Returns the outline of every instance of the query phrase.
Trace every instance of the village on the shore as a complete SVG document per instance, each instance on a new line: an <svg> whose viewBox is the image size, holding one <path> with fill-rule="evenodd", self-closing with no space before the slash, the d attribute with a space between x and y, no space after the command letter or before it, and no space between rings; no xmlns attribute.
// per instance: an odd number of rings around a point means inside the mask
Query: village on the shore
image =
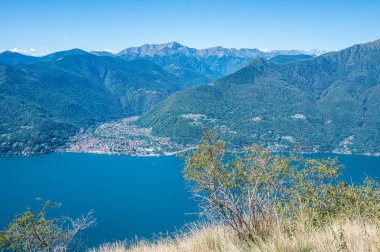
<svg viewBox="0 0 380 252"><path fill-rule="evenodd" d="M157 137L153 135L150 128L141 128L133 123L139 118L136 116L132 116L115 122L105 123L93 128L83 130L73 137L64 151L71 152L96 153L103 154L118 154L138 156L148 156L171 155L181 151L191 149L193 146L183 146L173 142L169 138Z"/></svg>

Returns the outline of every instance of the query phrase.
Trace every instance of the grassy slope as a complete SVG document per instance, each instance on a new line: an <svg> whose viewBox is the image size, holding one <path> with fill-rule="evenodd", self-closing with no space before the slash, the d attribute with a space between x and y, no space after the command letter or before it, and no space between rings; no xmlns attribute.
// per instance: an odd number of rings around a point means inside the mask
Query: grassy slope
<svg viewBox="0 0 380 252"><path fill-rule="evenodd" d="M139 241L134 243L120 242L104 244L99 247L89 250L92 252L193 252L191 251L203 252L220 251L218 252L251 251L318 251L322 252L337 251L369 251L370 247L374 251L380 248L380 235L375 225L368 223L365 225L357 221L341 221L319 230L308 230L304 227L299 227L291 236L287 233L280 230L274 230L268 239L259 241L257 244L249 244L240 242L227 227L219 226L194 226L187 232L178 235L173 238L162 238L155 242Z"/></svg>

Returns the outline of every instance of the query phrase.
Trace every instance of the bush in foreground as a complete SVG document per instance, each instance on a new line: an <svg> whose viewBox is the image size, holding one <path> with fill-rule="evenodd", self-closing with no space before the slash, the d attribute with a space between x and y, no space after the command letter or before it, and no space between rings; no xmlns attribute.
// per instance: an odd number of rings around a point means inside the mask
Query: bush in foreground
<svg viewBox="0 0 380 252"><path fill-rule="evenodd" d="M379 184L372 180L367 178L362 185L350 185L340 180L341 171L342 167L336 159L310 159L292 154L288 156L272 153L261 146L255 145L245 151L243 155L237 155L233 157L226 155L225 143L218 140L216 135L211 132L207 132L201 141L198 148L187 155L184 170L184 176L191 183L194 194L201 204L202 212L209 222L220 223L231 228L241 240L255 242L273 234L273 230L282 229L290 233L293 233L295 223L302 223L305 227L315 228L322 227L340 219L354 219L359 218L364 221L380 221L380 193Z"/></svg>
<svg viewBox="0 0 380 252"><path fill-rule="evenodd" d="M43 204L41 211L36 212L29 208L23 213L19 215L10 223L8 227L0 232L0 251L47 251L62 252L71 249L79 249L80 245L79 241L77 238L81 231L94 225L95 225L95 221L92 211L78 219L73 219L69 217L53 218L46 217L48 208L55 208L60 207L60 204L48 201Z"/></svg>
<svg viewBox="0 0 380 252"><path fill-rule="evenodd" d="M292 154L287 156L273 153L257 145L247 148L243 154L234 156L227 154L224 142L218 140L214 133L208 131L201 141L198 148L186 154L185 159L184 176L189 182L195 197L199 200L202 214L206 219L206 224L196 226L170 237L158 239L152 242L142 241L131 243L121 242L103 245L90 251L197 251L201 252L216 251L380 251L380 188L377 182L368 178L361 185L347 184L341 180L341 171L343 167L334 159L310 159ZM77 220L65 219L46 219L46 208L57 205L47 202L39 213L35 213L29 209L10 224L8 228L0 233L1 249L21 251L65 251L73 245L75 235L80 231L94 224L91 213Z"/></svg>

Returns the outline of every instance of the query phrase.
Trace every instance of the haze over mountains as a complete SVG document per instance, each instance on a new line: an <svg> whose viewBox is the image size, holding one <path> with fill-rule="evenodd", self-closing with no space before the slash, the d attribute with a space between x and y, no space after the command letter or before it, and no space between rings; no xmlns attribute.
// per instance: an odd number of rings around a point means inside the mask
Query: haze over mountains
<svg viewBox="0 0 380 252"><path fill-rule="evenodd" d="M196 85L204 84L234 72L242 67L254 58L259 57L268 59L280 55L311 55L313 56L324 51L315 50L311 52L296 50L279 50L268 52L264 52L255 48L251 49L247 48L240 49L230 48L226 48L219 46L200 50L182 45L177 42L171 42L163 44L146 44L139 47L133 47L123 50L114 56L129 60L137 58L142 58L153 62L160 66L180 79L184 85L190 87ZM100 55L105 52L92 52Z"/></svg>
<svg viewBox="0 0 380 252"><path fill-rule="evenodd" d="M256 142L277 149L286 149L298 144L308 151L333 151L361 153L380 153L379 141L380 116L378 111L379 103L380 64L379 41L355 46L339 52L318 56L297 50L265 52L255 49L229 49L218 47L199 50L187 47L175 42L158 45L146 45L126 49L116 54L105 52L87 52L77 49L55 53L41 57L35 57L9 52L0 52L0 155L35 154L50 152L65 145L70 138L82 129L130 116L144 114L138 124L151 128L156 135L168 137L177 142L187 144L195 142L205 128L210 128L222 133L225 139L230 141L232 148L238 148Z"/></svg>
<svg viewBox="0 0 380 252"><path fill-rule="evenodd" d="M104 51L93 51L92 54L99 56L106 56L120 58L127 60L144 59L152 62L163 68L169 73L174 75L182 85L188 87L208 83L238 70L254 58L259 57L268 59L280 55L315 55L325 51L314 50L309 52L297 50L279 50L268 52L263 52L257 49L243 49L225 48L221 46L199 50L194 48L187 47L176 42L171 42L163 44L146 44L139 47L133 47L125 49L116 54ZM48 61L59 58L60 53L68 54L69 53L78 54L82 50L76 49L55 53L41 57L33 57L7 51L0 54L0 63L13 64L29 64L44 61Z"/></svg>

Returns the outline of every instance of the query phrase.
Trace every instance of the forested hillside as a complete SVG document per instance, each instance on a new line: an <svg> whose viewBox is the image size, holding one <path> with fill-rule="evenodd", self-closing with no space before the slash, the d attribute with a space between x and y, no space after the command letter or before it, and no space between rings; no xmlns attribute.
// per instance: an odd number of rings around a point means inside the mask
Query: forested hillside
<svg viewBox="0 0 380 252"><path fill-rule="evenodd" d="M111 120L130 115L140 114L147 110L173 92L182 89L176 78L151 62L139 60L129 61L108 57L100 57L78 50L73 51L61 52L44 58L44 60L33 64L18 64L14 65L0 64L0 153L4 155L13 154L33 154L49 152L65 144L69 137L76 133L81 128L86 128L97 123Z"/></svg>
<svg viewBox="0 0 380 252"><path fill-rule="evenodd" d="M139 123L146 127L152 127L157 135L170 137L179 143L194 143L205 129L212 129L222 134L223 138L231 143L230 147L237 148L257 142L274 150L284 150L295 147L301 147L303 151L314 152L372 153L380 153L380 39L373 42L354 46L338 52L329 53L312 59L283 63L277 63L258 58L239 71L209 84L173 94L153 110L143 116Z"/></svg>

